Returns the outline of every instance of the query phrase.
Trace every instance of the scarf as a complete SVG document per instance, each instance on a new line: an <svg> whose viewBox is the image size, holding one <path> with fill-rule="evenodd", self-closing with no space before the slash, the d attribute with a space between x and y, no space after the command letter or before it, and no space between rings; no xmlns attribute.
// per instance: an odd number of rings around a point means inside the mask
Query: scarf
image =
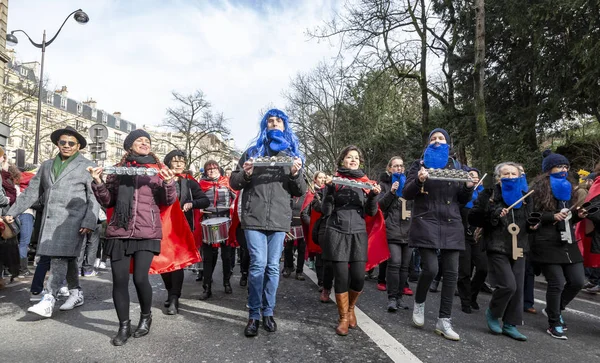
<svg viewBox="0 0 600 363"><path fill-rule="evenodd" d="M362 169L358 169L354 170L343 167L339 167L337 170L336 175L338 177L354 180L365 183L374 184L376 183L370 180L365 174ZM369 194L371 190L369 189L362 189L367 194Z"/></svg>
<svg viewBox="0 0 600 363"><path fill-rule="evenodd" d="M479 193L484 190L484 187L480 185L478 188L474 189L474 190L472 194L472 198L465 206L465 208L471 209L473 207L474 203L474 202L477 198Z"/></svg>
<svg viewBox="0 0 600 363"><path fill-rule="evenodd" d="M218 188L226 188L235 193L231 188L229 184L229 179L225 176L220 176L217 180L205 179L201 179L199 183L202 191L206 193L208 190L213 189L214 191L214 197L213 206L216 207L219 199L218 196Z"/></svg>
<svg viewBox="0 0 600 363"><path fill-rule="evenodd" d="M276 129L267 131L267 138L269 142L269 148L273 151L277 153L288 149L290 146L289 142L285 138L283 131Z"/></svg>
<svg viewBox="0 0 600 363"><path fill-rule="evenodd" d="M568 172L558 172L556 173L550 174L550 184L552 192L555 198L560 201L567 201L571 200L572 185L567 179Z"/></svg>
<svg viewBox="0 0 600 363"><path fill-rule="evenodd" d="M528 192L528 185L525 172L524 174L523 172L520 178L519 178L521 182L521 190L526 193Z"/></svg>
<svg viewBox="0 0 600 363"><path fill-rule="evenodd" d="M429 145L425 150L423 160L426 167L429 168L439 169L443 168L447 165L449 156L449 145L447 144L434 143Z"/></svg>
<svg viewBox="0 0 600 363"><path fill-rule="evenodd" d="M77 152L64 161L61 158L60 154L56 156L53 162L52 169L55 181L68 165L71 161L72 161L79 155L79 151L77 151Z"/></svg>
<svg viewBox="0 0 600 363"><path fill-rule="evenodd" d="M522 178L501 178L501 187L502 197L505 203L509 206L513 204L523 196L522 183ZM518 210L523 204L523 200L513 207Z"/></svg>
<svg viewBox="0 0 600 363"><path fill-rule="evenodd" d="M400 173L393 173L391 177L391 181L393 185L398 180L399 184L398 188L395 193L397 197L402 197L402 192L406 181L406 177L404 174Z"/></svg>
<svg viewBox="0 0 600 363"><path fill-rule="evenodd" d="M115 211L117 227L127 229L128 227L131 216L133 200L133 196L135 191L135 176L125 175L118 175L119 180L119 184L116 204L115 207ZM126 164L122 166L133 167L142 167L148 164L153 164L157 161L150 155L143 156L130 154L126 159Z"/></svg>

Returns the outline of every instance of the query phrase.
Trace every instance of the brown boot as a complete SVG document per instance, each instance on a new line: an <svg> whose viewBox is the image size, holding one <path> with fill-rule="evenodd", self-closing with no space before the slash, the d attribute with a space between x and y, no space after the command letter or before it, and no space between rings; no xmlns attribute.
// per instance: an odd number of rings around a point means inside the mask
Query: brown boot
<svg viewBox="0 0 600 363"><path fill-rule="evenodd" d="M356 328L357 326L356 315L355 317L354 309L358 298L362 292L363 291L357 292L358 291L349 290L349 296L348 317L348 324L349 328Z"/></svg>
<svg viewBox="0 0 600 363"><path fill-rule="evenodd" d="M348 293L335 294L336 300L339 316L339 323L336 329L336 333L342 336L346 336L348 333Z"/></svg>
<svg viewBox="0 0 600 363"><path fill-rule="evenodd" d="M320 298L320 302L325 303L327 303L331 301L329 297L330 293L330 290L328 289L324 289L321 291Z"/></svg>

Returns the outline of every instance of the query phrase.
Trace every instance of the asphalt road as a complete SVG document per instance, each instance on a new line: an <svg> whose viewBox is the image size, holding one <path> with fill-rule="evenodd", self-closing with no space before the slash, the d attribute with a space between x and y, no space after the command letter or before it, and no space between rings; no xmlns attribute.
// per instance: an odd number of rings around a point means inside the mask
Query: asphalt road
<svg viewBox="0 0 600 363"><path fill-rule="evenodd" d="M131 338L125 346L113 347L109 341L119 328L112 303L110 270L94 278L81 278L86 304L68 312L60 312L57 305L52 319L44 319L25 311L30 305L28 291L30 280L19 281L0 290L0 328L2 332L0 347L0 362L287 362L390 362L394 361L451 362L546 362L551 361L600 362L600 296L581 293L563 316L569 326L567 342L553 339L545 331L548 322L542 314L524 316L525 325L519 329L530 339L526 342L518 342L507 337L490 334L485 323L484 310L491 295L481 294L478 300L483 309L468 315L460 311L459 299L455 298L452 323L462 338L458 343L446 340L433 333L439 305L439 293L429 293L426 305L426 319L424 328L415 328L411 321L411 310L388 313L386 309L387 293L376 290L376 281L368 280L358 303L359 329L353 330L345 338L335 335L337 312L336 305L319 303L317 285L309 278L304 281L281 278L275 316L278 326L278 332L268 333L261 329L257 338L245 338L243 332L247 319L246 290L239 286L239 267L236 267L232 282L234 293L228 296L223 292L220 266L214 276L213 298L203 302L197 299L203 289L190 272L186 274L179 316L164 315L163 301L167 298L160 276L150 276L154 290L152 331L148 336L137 339ZM132 282L130 287L132 324L136 324L140 313ZM544 308L544 284L538 284L536 309ZM314 277L313 271L307 271L308 277ZM412 306L412 296L406 300Z"/></svg>

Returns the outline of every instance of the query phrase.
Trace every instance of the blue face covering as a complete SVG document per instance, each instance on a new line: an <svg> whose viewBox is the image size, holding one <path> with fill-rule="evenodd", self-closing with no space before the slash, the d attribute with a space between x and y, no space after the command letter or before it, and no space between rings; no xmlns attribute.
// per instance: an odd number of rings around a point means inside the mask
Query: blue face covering
<svg viewBox="0 0 600 363"><path fill-rule="evenodd" d="M449 144L444 144L435 143L429 145L425 150L423 159L424 163L427 168L431 168L438 169L443 168L447 165L449 156Z"/></svg>
<svg viewBox="0 0 600 363"><path fill-rule="evenodd" d="M521 190L526 193L527 191L528 193L528 185L525 173L522 173L520 178L519 178L521 182Z"/></svg>
<svg viewBox="0 0 600 363"><path fill-rule="evenodd" d="M406 180L406 176L404 174L400 173L393 173L392 176L392 183L393 185L396 181L400 182L397 190L396 191L396 196L398 197L402 197L402 191Z"/></svg>
<svg viewBox="0 0 600 363"><path fill-rule="evenodd" d="M473 191L472 198L465 206L465 208L471 209L473 206L474 202L477 198L479 193L484 190L484 187L480 185L480 186Z"/></svg>
<svg viewBox="0 0 600 363"><path fill-rule="evenodd" d="M501 178L501 184L502 196L505 203L509 206L513 204L523 196L522 183L522 178ZM522 201L513 208L518 209L523 205Z"/></svg>
<svg viewBox="0 0 600 363"><path fill-rule="evenodd" d="M285 139L283 131L276 129L271 130L267 131L267 137L269 141L269 147L272 151L276 152L280 152L288 149L290 146L289 142Z"/></svg>
<svg viewBox="0 0 600 363"><path fill-rule="evenodd" d="M567 179L568 172L558 172L550 174L550 183L552 192L555 198L560 201L567 201L571 200L572 185Z"/></svg>

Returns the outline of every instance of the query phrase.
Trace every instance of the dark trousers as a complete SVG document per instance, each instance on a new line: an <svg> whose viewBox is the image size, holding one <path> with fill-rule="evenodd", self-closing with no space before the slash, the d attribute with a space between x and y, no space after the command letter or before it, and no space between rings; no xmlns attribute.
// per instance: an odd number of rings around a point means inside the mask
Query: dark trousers
<svg viewBox="0 0 600 363"><path fill-rule="evenodd" d="M213 247L213 245L203 243L202 245L204 266L203 281L203 286L207 286L211 284L212 280L212 276L218 259L219 250L221 250L221 257L223 268L223 284L229 284L231 274L230 263L230 254L231 248L223 243L220 244L220 248Z"/></svg>
<svg viewBox="0 0 600 363"><path fill-rule="evenodd" d="M494 283L495 290L493 291L491 300L489 304L490 311L495 318L502 319L505 324L518 325L522 325L523 315L523 290L525 270L525 258L519 258L515 261L511 256L499 253L488 252L487 256L489 267L489 272L491 279Z"/></svg>
<svg viewBox="0 0 600 363"><path fill-rule="evenodd" d="M465 251L460 251L459 256L459 272L457 284L459 294L462 306L470 306L472 302L476 302L478 294L487 277L488 271L488 261L480 243L473 243L465 242ZM475 274L471 273L475 267Z"/></svg>
<svg viewBox="0 0 600 363"><path fill-rule="evenodd" d="M86 235L86 241L83 245L81 250L80 255L77 261L79 270L84 273L91 273L94 269L94 265L98 252L100 240L100 233L102 228L102 224L98 224L93 232Z"/></svg>
<svg viewBox="0 0 600 363"><path fill-rule="evenodd" d="M40 256L39 261L36 267L30 290L33 293L42 293L45 277L50 268L51 261L51 257L47 256Z"/></svg>
<svg viewBox="0 0 600 363"><path fill-rule="evenodd" d="M335 293L338 294L348 292L348 289L359 292L363 290L365 277L364 273L366 264L366 262L360 261L347 262L347 261L336 261L332 263L335 280Z"/></svg>
<svg viewBox="0 0 600 363"><path fill-rule="evenodd" d="M184 269L174 271L161 274L164 284L166 291L167 289L168 297L173 296L181 297L182 286L184 279Z"/></svg>
<svg viewBox="0 0 600 363"><path fill-rule="evenodd" d="M306 247L306 243L304 238L300 238L296 240L286 240L284 250L284 267L290 269L294 268L293 258L294 252L294 244L297 240L297 253L298 255L296 263L296 273L302 273L304 265L305 259Z"/></svg>
<svg viewBox="0 0 600 363"><path fill-rule="evenodd" d="M250 262L250 256L247 247L247 243L244 232L241 228L237 228L236 233L236 239L240 246L239 251L241 258L240 269L240 273L244 275L248 275L249 268Z"/></svg>
<svg viewBox="0 0 600 363"><path fill-rule="evenodd" d="M323 286L324 289L331 290L333 286L334 273L333 272L333 265L331 261L323 260L321 254L316 255L315 267L319 286Z"/></svg>
<svg viewBox="0 0 600 363"><path fill-rule="evenodd" d="M387 271L388 267L388 261L386 260L379 264L378 269L378 280L377 278L378 283L386 284Z"/></svg>
<svg viewBox="0 0 600 363"><path fill-rule="evenodd" d="M148 274L154 255L151 251L136 251L133 255L124 257L116 261L111 259L111 266L113 281L113 301L119 321L122 322L129 320L130 305L129 288L129 281L131 260L133 259L133 264L134 268L133 275L133 280L136 290L140 307L141 313L148 314L151 312L152 298L153 293Z"/></svg>
<svg viewBox="0 0 600 363"><path fill-rule="evenodd" d="M389 245L390 254L390 258L387 262L387 271L386 278L387 284L388 298L395 297L393 298L398 298L402 296L402 291L408 277L408 270L412 253L412 248L408 247L408 244L394 244L390 243Z"/></svg>
<svg viewBox="0 0 600 363"><path fill-rule="evenodd" d="M561 311L565 309L568 304L574 299L583 286L585 281L583 262L571 264L542 264L541 269L547 281L546 303L547 301L546 311L548 318L549 325L554 326L559 323Z"/></svg>
<svg viewBox="0 0 600 363"><path fill-rule="evenodd" d="M530 259L529 254L525 254L525 272L523 293L524 303L524 309L533 308L534 304L534 292L535 278L534 269Z"/></svg>
<svg viewBox="0 0 600 363"><path fill-rule="evenodd" d="M441 297L439 313L439 318L451 318L451 313L454 293L456 288L458 273L458 269L459 251L455 250L440 250L441 260L441 267L442 271L441 276L443 280L442 285ZM420 275L415 296L415 303L424 303L426 299L429 288L434 278L438 273L438 254L435 249L419 248L419 252L421 257L422 271Z"/></svg>

